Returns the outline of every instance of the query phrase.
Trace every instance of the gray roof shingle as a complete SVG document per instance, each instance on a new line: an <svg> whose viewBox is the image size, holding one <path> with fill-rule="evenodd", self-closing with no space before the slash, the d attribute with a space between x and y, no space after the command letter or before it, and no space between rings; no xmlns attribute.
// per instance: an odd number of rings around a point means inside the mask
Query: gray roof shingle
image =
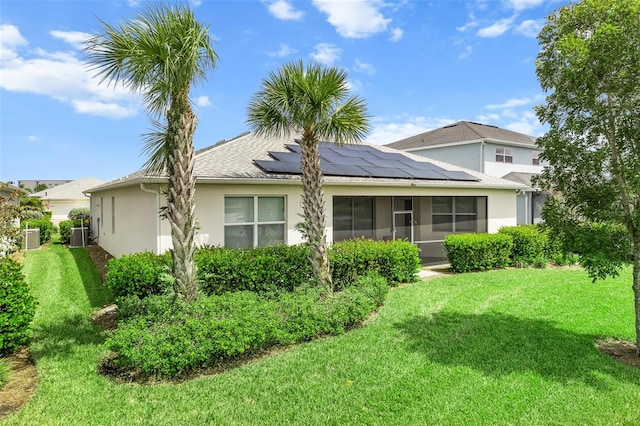
<svg viewBox="0 0 640 426"><path fill-rule="evenodd" d="M286 151L285 145L294 143L295 137L281 137L269 138L258 136L254 133L246 132L228 141L224 140L214 145L197 151L195 155L195 174L198 182L217 181L231 181L236 182L262 180L299 182L301 177L297 175L274 173L267 173L255 164L254 160L273 160L268 151ZM481 187L508 188L520 189L522 185L442 162L383 146L371 145L377 149L386 152L398 153L416 161L431 163L450 171L460 171L465 172L477 178L478 182L435 181L388 178L325 176L325 183L334 183L358 185L364 185L373 183L407 185L412 182L419 186ZM166 182L166 177L149 175L142 171L131 174L91 189L85 192L96 192L103 189L135 185L142 183L159 182Z"/></svg>
<svg viewBox="0 0 640 426"><path fill-rule="evenodd" d="M490 125L483 124L465 121L461 121L452 124L388 144L386 146L397 149L404 150L410 150L463 142L478 141L489 141L520 144L535 146L535 138L524 134Z"/></svg>

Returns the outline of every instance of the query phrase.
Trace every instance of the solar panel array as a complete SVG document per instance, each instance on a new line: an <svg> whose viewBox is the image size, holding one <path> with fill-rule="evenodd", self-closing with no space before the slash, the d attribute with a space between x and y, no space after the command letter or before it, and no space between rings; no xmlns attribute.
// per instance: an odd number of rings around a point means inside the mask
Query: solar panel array
<svg viewBox="0 0 640 426"><path fill-rule="evenodd" d="M320 143L319 148L321 166L324 176L335 176L389 178L454 181L479 181L475 177L460 171L449 171L429 162L416 161L400 153L385 152L368 145L349 144L341 147L334 144ZM269 173L301 174L300 164L301 148L298 144L287 144L288 152L268 152L274 160L258 160L254 161L260 168Z"/></svg>

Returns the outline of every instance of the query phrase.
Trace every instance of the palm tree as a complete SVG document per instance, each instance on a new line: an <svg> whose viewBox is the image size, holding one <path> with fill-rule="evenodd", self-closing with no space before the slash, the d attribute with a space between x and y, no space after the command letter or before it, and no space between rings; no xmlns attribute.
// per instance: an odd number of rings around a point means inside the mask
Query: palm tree
<svg viewBox="0 0 640 426"><path fill-rule="evenodd" d="M165 214L170 223L173 247L171 251L173 261L174 289L187 301L195 300L197 293L194 260L194 236L195 232L194 203L195 188L193 136L197 125L197 118L193 111L189 93L192 84L205 80L207 70L214 67L217 58L208 33L209 27L197 21L188 6L169 6L161 3L148 7L135 18L124 22L117 26L112 26L102 21L103 31L89 39L85 48L87 61L102 79L110 84L122 84L132 90L143 94L145 107L152 118L154 125L159 131L148 135L146 151L152 154L145 165L148 171L168 173L167 207Z"/></svg>
<svg viewBox="0 0 640 426"><path fill-rule="evenodd" d="M348 97L349 90L346 73L336 67L324 67L318 64L311 64L307 66L301 61L286 64L262 82L261 88L251 99L248 108L248 125L256 134L269 137L295 135L300 136L304 220L301 230L310 248L310 260L315 278L328 291L332 291L333 287L326 248L326 224L323 185L323 175L320 163L318 144L322 141L340 144L361 142L369 129L368 116L364 101L358 97Z"/></svg>

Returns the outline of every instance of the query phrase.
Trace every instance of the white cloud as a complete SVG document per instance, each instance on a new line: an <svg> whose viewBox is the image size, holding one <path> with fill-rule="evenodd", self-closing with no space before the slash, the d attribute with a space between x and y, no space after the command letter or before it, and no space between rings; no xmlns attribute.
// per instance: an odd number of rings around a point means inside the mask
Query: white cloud
<svg viewBox="0 0 640 426"><path fill-rule="evenodd" d="M389 39L392 42L397 42L401 40L403 36L404 32L402 29L398 28L392 28L391 31L391 35Z"/></svg>
<svg viewBox="0 0 640 426"><path fill-rule="evenodd" d="M504 109L508 109L529 104L534 101L530 98L511 98L501 104L490 104L485 106L485 108L491 110Z"/></svg>
<svg viewBox="0 0 640 426"><path fill-rule="evenodd" d="M273 51L267 52L268 55L272 57L277 57L282 58L291 55L291 54L297 52L285 43L281 43L277 51Z"/></svg>
<svg viewBox="0 0 640 426"><path fill-rule="evenodd" d="M526 9L534 8L542 4L545 0L506 0L508 7L512 8L518 11Z"/></svg>
<svg viewBox="0 0 640 426"><path fill-rule="evenodd" d="M522 113L517 120L506 124L503 127L507 129L525 134L530 136L537 137L543 135L545 132L544 128L538 120L534 113L530 111L525 111L527 112Z"/></svg>
<svg viewBox="0 0 640 426"><path fill-rule="evenodd" d="M513 18L507 18L498 21L491 25L487 27L479 29L477 33L479 37L487 38L498 37L502 35L511 28L513 22Z"/></svg>
<svg viewBox="0 0 640 426"><path fill-rule="evenodd" d="M295 9L289 1L285 0L276 0L268 5L268 9L271 14L278 19L283 20L299 20L303 18L303 12Z"/></svg>
<svg viewBox="0 0 640 426"><path fill-rule="evenodd" d="M346 38L366 38L378 33L386 31L391 19L386 17L378 10L385 5L381 0L359 0L347 1L325 0L313 0L313 3L316 8L328 16L327 21L336 28L336 31L342 36Z"/></svg>
<svg viewBox="0 0 640 426"><path fill-rule="evenodd" d="M50 31L50 35L54 37L62 40L70 44L74 47L78 49L82 49L85 43L91 36L91 34L82 32L74 31L57 31L53 30L55 31Z"/></svg>
<svg viewBox="0 0 640 426"><path fill-rule="evenodd" d="M22 36L18 28L12 25L0 25L0 60L8 60L15 59L17 56L16 49L28 45L28 41Z"/></svg>
<svg viewBox="0 0 640 426"><path fill-rule="evenodd" d="M416 116L403 116L391 118L383 117L376 117L372 120L373 128L366 141L373 144L384 145L426 132L455 122L455 120L440 118L436 118Z"/></svg>
<svg viewBox="0 0 640 426"><path fill-rule="evenodd" d="M85 64L77 58L74 52L49 52L39 48L33 49L25 54L18 49L28 44L16 27L4 26L0 29L2 33L0 49L3 59L0 63L0 88L10 91L32 93L49 97L71 106L76 112L115 118L135 115L141 98L119 85L99 85L99 78L92 76L92 72L87 71ZM62 33L55 36L59 38L64 38L73 43L78 40L72 33Z"/></svg>
<svg viewBox="0 0 640 426"><path fill-rule="evenodd" d="M29 135L27 139L30 141L35 142L40 141L40 138L36 136L32 135Z"/></svg>
<svg viewBox="0 0 640 426"><path fill-rule="evenodd" d="M360 80L354 79L348 79L347 82L347 87L349 91L356 92L360 92L363 86L362 82Z"/></svg>
<svg viewBox="0 0 640 426"><path fill-rule="evenodd" d="M339 48L332 44L328 43L320 43L314 47L314 52L311 53L310 56L313 60L325 65L332 65L341 59L340 58L343 50Z"/></svg>
<svg viewBox="0 0 640 426"><path fill-rule="evenodd" d="M195 101L196 105L200 107L207 107L212 105L212 103L209 99L208 96L199 96Z"/></svg>
<svg viewBox="0 0 640 426"><path fill-rule="evenodd" d="M514 29L515 33L523 35L527 37L537 37L544 24L544 20L526 20L521 23Z"/></svg>
<svg viewBox="0 0 640 426"><path fill-rule="evenodd" d="M479 21L475 20L473 20L466 23L466 24L460 27L456 27L456 30L462 32L464 32L468 30L469 29L479 26Z"/></svg>
<svg viewBox="0 0 640 426"><path fill-rule="evenodd" d="M73 100L71 103L75 111L80 113L111 118L119 119L135 115L137 113L136 109L124 106L114 103L109 103L100 101L82 100Z"/></svg>
<svg viewBox="0 0 640 426"><path fill-rule="evenodd" d="M467 45L462 52L458 55L459 59L464 59L470 56L473 50L473 48L471 45Z"/></svg>
<svg viewBox="0 0 640 426"><path fill-rule="evenodd" d="M128 5L133 8L137 7L139 4L140 3L139 0L128 0Z"/></svg>
<svg viewBox="0 0 640 426"><path fill-rule="evenodd" d="M356 57L354 66L353 68L355 72L363 72L371 75L375 73L376 71L375 67L371 64L370 63L366 63L359 61Z"/></svg>

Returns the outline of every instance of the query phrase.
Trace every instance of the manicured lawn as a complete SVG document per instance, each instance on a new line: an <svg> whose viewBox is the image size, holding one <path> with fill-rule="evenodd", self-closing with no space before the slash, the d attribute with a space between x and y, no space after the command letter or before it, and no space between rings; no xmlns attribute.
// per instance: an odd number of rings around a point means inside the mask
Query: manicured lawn
<svg viewBox="0 0 640 426"><path fill-rule="evenodd" d="M55 245L50 249L27 254L25 271L40 303L35 321L36 337L31 347L41 379L36 395L22 410L6 419L5 424L128 424L324 424L492 424L637 424L640 414L640 370L624 366L599 353L594 345L595 338L610 336L633 339L631 275L628 270L619 278L593 284L581 270L512 270L442 277L392 290L385 306L368 325L342 336L322 339L282 351L237 369L175 385L118 385L95 373L102 352L104 335L88 319L90 312L107 298L83 249L68 250Z"/></svg>

